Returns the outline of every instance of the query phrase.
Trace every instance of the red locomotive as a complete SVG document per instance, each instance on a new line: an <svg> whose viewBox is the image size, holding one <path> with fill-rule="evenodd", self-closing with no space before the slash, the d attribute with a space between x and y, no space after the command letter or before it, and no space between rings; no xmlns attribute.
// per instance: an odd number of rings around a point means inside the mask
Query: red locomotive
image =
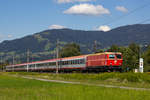
<svg viewBox="0 0 150 100"><path fill-rule="evenodd" d="M60 72L65 71L63 72L72 71L89 71L87 72L94 71L98 72L103 71L121 71L122 68L121 68L123 60L122 58L122 54L118 52L103 52L105 53L101 53L85 55L70 57L54 59L47 60L41 61L39 61L28 63L19 64L6 66L6 71L48 71L56 71L57 68ZM59 65L56 67L57 63Z"/></svg>

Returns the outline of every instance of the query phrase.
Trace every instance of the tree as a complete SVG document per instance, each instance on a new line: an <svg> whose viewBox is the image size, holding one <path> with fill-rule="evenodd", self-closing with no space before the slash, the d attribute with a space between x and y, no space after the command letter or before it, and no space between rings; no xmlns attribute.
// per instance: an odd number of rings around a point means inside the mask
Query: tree
<svg viewBox="0 0 150 100"><path fill-rule="evenodd" d="M110 49L107 50L110 52L119 52L120 51L120 47L116 45L112 45L110 48Z"/></svg>
<svg viewBox="0 0 150 100"><path fill-rule="evenodd" d="M10 64L8 62L7 60L6 62L0 63L0 71L3 70L4 67Z"/></svg>
<svg viewBox="0 0 150 100"><path fill-rule="evenodd" d="M132 64L131 62L132 68L134 68L134 69L139 67L139 59L142 54L142 52L140 50L140 46L139 45L135 43L130 43L132 44L129 44L128 48L132 51L131 54L131 60Z"/></svg>
<svg viewBox="0 0 150 100"><path fill-rule="evenodd" d="M130 46L129 47L132 51L135 56L137 56L137 59L141 58L139 57L141 52L140 51L140 46L138 44L132 43L128 45Z"/></svg>
<svg viewBox="0 0 150 100"><path fill-rule="evenodd" d="M60 52L60 56L63 57L77 56L81 54L80 51L80 46L75 43L68 43L70 44L66 44L62 49Z"/></svg>
<svg viewBox="0 0 150 100"><path fill-rule="evenodd" d="M144 70L146 71L150 71L150 45L146 51L145 51L143 55L144 61Z"/></svg>
<svg viewBox="0 0 150 100"><path fill-rule="evenodd" d="M99 49L94 53L101 53L106 51L103 49Z"/></svg>

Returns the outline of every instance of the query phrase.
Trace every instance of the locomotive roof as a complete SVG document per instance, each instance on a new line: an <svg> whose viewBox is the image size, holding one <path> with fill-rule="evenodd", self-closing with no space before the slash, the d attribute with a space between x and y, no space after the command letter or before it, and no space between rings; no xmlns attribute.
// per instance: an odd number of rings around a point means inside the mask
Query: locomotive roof
<svg viewBox="0 0 150 100"><path fill-rule="evenodd" d="M102 52L102 53L90 54L87 56L91 56L104 54L122 54L119 52Z"/></svg>

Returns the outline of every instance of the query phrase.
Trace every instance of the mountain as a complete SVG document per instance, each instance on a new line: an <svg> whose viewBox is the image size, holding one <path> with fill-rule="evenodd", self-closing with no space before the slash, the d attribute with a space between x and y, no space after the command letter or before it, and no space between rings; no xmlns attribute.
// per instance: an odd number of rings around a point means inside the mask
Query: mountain
<svg viewBox="0 0 150 100"><path fill-rule="evenodd" d="M145 44L149 44L150 42L150 24L138 24L134 25L130 25L119 27L107 32L97 31L84 31L80 30L64 29L60 29L46 30L32 35L26 36L25 37L13 40L7 40L0 43L0 54L4 56L5 55L6 56L7 55L6 59L9 59L12 55L16 54L20 55L25 56L25 52L26 52L28 48L31 52L35 54L34 56L39 58L43 55L45 55L41 57L43 57L47 58L51 56L47 56L53 54L54 54L54 50L56 46L56 40L59 39L60 43L61 47L62 46L67 43L74 42L75 42L78 44L80 44L82 53L89 53L95 40L100 44L100 48L106 48L112 45L113 44L121 45L122 46L126 46L131 43L133 42L144 45Z"/></svg>

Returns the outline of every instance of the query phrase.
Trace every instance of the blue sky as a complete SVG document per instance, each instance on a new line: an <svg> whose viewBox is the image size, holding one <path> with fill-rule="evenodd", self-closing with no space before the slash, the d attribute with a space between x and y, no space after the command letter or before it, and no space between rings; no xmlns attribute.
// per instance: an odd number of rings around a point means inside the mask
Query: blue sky
<svg viewBox="0 0 150 100"><path fill-rule="evenodd" d="M38 32L48 29L59 28L67 28L85 30L100 30L107 31L114 28L130 24L136 24L142 21L150 18L150 12L149 14L150 5L150 1L148 0L0 0L0 42L4 40L9 40L18 38ZM122 16L126 16L122 18L119 17ZM150 22L145 22L145 24L149 23ZM142 8L138 9L136 9L140 7ZM118 20L116 19L121 18ZM105 24L108 23L110 24Z"/></svg>

